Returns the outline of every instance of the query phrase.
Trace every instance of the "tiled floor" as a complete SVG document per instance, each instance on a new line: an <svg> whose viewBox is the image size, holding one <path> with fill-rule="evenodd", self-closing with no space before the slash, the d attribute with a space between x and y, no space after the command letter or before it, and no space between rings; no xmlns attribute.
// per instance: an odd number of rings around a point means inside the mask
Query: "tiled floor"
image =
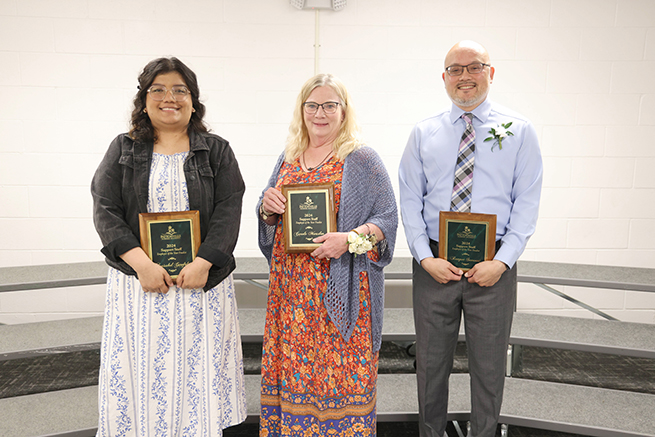
<svg viewBox="0 0 655 437"><path fill-rule="evenodd" d="M523 350L522 368L513 375L519 377L649 393L655 393L655 360L541 348L527 347ZM10 397L42 392L97 384L99 360L99 350L61 354L37 358L0 361L0 398ZM379 373L414 373L413 358L406 353L405 345L384 342L381 350L379 365ZM378 437L406 437L418 435L416 422L395 423L381 422L378 426ZM244 370L251 375L260 372L261 344L244 344ZM573 437L569 434L516 427L509 427L509 437ZM244 437L257 436L258 424L243 424L226 430L225 437ZM454 372L467 372L467 365L465 344L460 343L457 349ZM458 436L454 428L450 423L447 432L450 437ZM466 429L463 422L461 428Z"/></svg>

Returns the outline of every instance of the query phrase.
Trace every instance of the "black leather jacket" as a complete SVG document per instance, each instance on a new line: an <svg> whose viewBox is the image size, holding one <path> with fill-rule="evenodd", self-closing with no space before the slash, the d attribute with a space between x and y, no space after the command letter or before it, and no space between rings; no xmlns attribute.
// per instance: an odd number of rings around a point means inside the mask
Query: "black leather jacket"
<svg viewBox="0 0 655 437"><path fill-rule="evenodd" d="M233 254L239 231L243 196L245 187L236 159L228 142L217 135L190 133L190 152L184 164L184 171L188 190L190 210L200 210L201 243L197 255L212 263L205 289L207 291L225 279L236 267ZM91 187L94 204L94 224L104 246L101 250L108 264L126 274L135 276L136 272L119 256L140 245L138 213L147 212L148 183L153 151L153 143L146 144L133 141L127 134L121 134L113 140L94 176Z"/></svg>

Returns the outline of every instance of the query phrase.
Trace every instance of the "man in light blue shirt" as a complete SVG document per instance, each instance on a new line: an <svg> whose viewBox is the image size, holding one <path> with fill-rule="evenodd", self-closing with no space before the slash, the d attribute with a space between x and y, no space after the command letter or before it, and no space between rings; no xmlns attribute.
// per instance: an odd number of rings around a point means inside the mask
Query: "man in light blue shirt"
<svg viewBox="0 0 655 437"><path fill-rule="evenodd" d="M495 72L485 47L471 41L461 41L450 50L445 59L445 71L442 75L446 90L453 103L450 108L420 122L414 127L401 160L399 175L401 214L410 250L413 256L413 299L416 334L420 435L424 437L441 437L445 434L448 399L448 384L462 313L464 317L471 384L471 437L491 437L495 435L502 399L507 348L516 296L516 264L536 226L542 179L542 162L535 128L526 118L489 101L487 97ZM439 211L450 211L459 146L467 124L462 115L472 113L472 126L475 134L474 161L470 194L470 212L497 215L496 252L493 260L478 263L465 273L444 259L438 258Z"/></svg>

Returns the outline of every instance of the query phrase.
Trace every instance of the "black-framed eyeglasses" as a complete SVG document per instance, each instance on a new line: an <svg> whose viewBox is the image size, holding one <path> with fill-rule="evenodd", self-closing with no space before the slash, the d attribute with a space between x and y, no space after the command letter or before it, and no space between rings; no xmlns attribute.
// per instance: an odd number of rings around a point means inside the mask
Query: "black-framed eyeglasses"
<svg viewBox="0 0 655 437"><path fill-rule="evenodd" d="M332 114L336 112L340 103L328 101L320 104L313 102L305 102L303 105L305 112L309 114L314 114L318 112L319 107L324 109L322 110L327 114Z"/></svg>
<svg viewBox="0 0 655 437"><path fill-rule="evenodd" d="M190 92L186 86L180 85L176 85L171 88L170 92L174 101L179 102L185 101L190 94ZM147 91L150 95L153 100L158 101L163 101L168 93L169 91L165 86L161 85L152 85Z"/></svg>
<svg viewBox="0 0 655 437"><path fill-rule="evenodd" d="M451 76L458 76L462 75L465 68L469 74L477 74L481 73L484 69L484 67L489 67L491 64L479 63L472 63L467 65L462 66L458 65L453 65L445 68L446 72Z"/></svg>

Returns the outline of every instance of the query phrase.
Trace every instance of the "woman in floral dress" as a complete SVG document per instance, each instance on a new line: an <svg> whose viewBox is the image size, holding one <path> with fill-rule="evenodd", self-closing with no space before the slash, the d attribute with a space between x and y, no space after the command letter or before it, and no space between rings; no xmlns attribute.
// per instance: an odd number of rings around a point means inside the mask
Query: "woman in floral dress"
<svg viewBox="0 0 655 437"><path fill-rule="evenodd" d="M238 235L244 185L236 159L227 141L208 132L202 120L206 109L200 101L196 75L177 58L159 58L148 63L139 77L139 90L135 96L130 132L119 136L112 142L93 179L94 222L103 245L102 251L109 267L99 378L99 437L120 436L221 436L223 429L243 421L246 416L245 390L238 320L232 273L235 267L233 252ZM175 281L163 267L153 262L140 247L139 213L187 211L199 210L201 242L195 259L180 271Z"/></svg>
<svg viewBox="0 0 655 437"><path fill-rule="evenodd" d="M397 228L397 209L392 187L384 165L375 151L360 142L354 113L347 90L333 75L320 74L307 81L299 94L285 151L280 157L257 206L260 248L270 263L269 295L263 347L260 436L373 436L376 431L376 391L378 352L380 347L384 290L383 268L391 261ZM327 233L313 241L322 244L311 253L285 253L282 217L286 201L280 190L284 184L334 183L334 195L337 214L337 232ZM352 252L354 244L349 244L349 234L353 242L356 236L378 241L375 249L358 255Z"/></svg>

